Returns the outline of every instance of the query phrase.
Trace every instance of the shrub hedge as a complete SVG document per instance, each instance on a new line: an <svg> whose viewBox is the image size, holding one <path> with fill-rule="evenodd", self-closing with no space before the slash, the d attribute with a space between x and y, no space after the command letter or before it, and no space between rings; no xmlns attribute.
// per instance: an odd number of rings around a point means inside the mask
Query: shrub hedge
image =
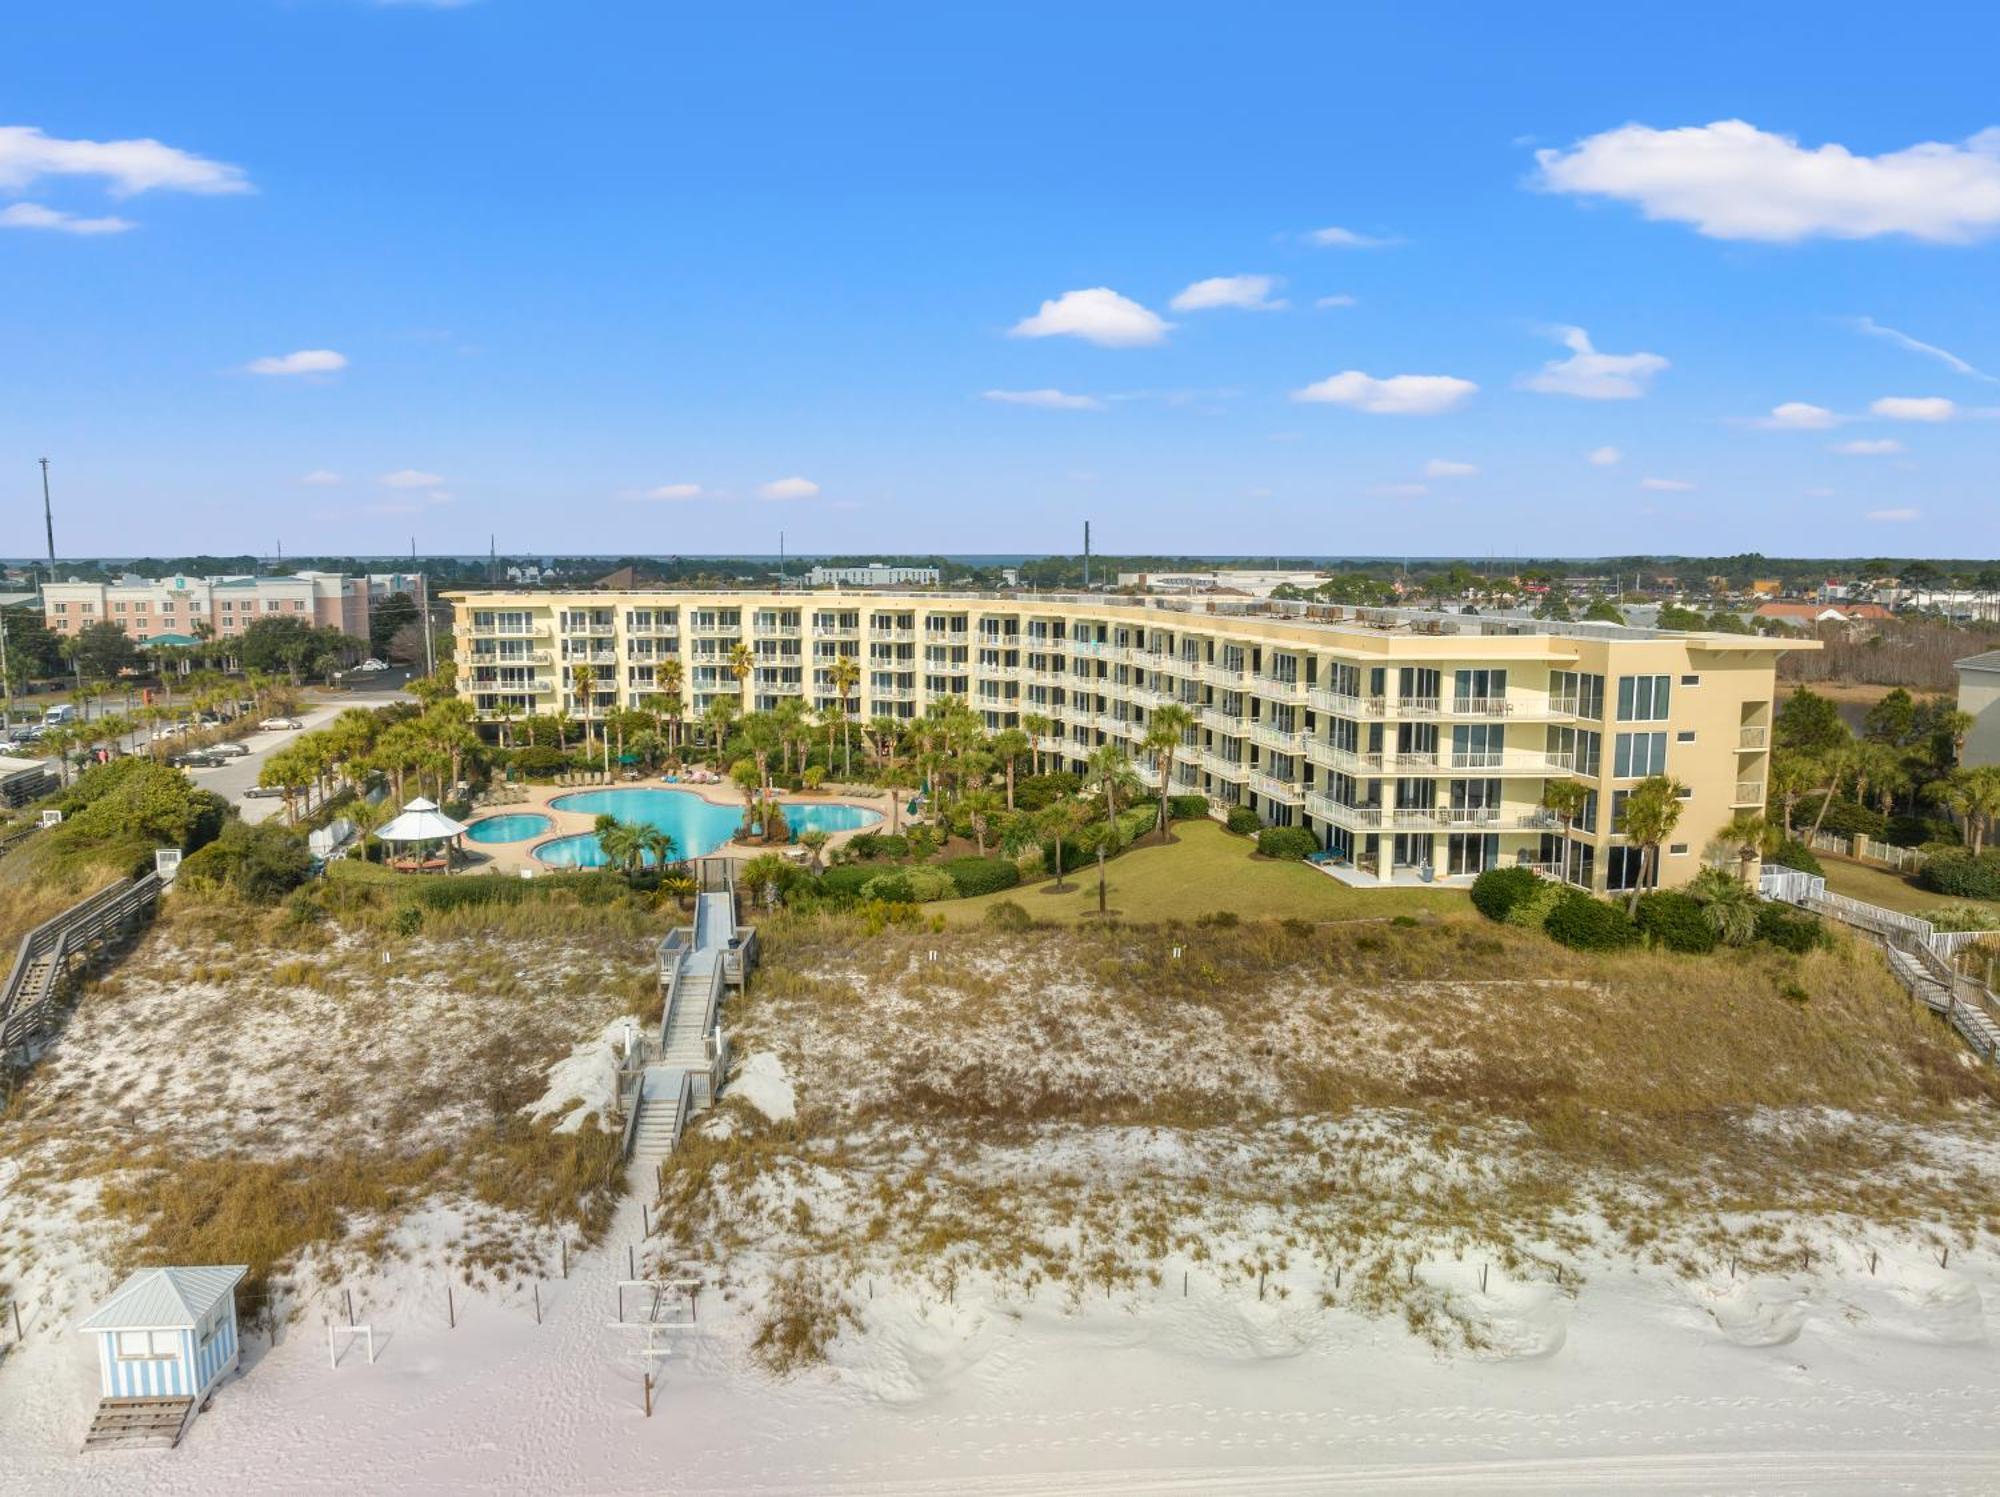
<svg viewBox="0 0 2000 1497"><path fill-rule="evenodd" d="M997 892L1017 886L1021 876L1013 861L1001 858L965 857L953 860L943 865L961 897L971 897Z"/></svg>
<svg viewBox="0 0 2000 1497"><path fill-rule="evenodd" d="M884 859L894 861L905 859L911 854L908 837L900 834L864 833L852 837L845 846L849 855L862 860Z"/></svg>
<svg viewBox="0 0 2000 1497"><path fill-rule="evenodd" d="M1805 912L1793 910L1777 902L1768 902L1759 907L1755 938L1780 949L1797 954L1809 952L1826 940L1824 929L1818 917Z"/></svg>
<svg viewBox="0 0 2000 1497"><path fill-rule="evenodd" d="M1640 932L1622 907L1593 897L1578 890L1567 890L1558 900L1544 921L1544 929L1551 938L1570 948L1583 951L1611 951L1634 945L1640 938Z"/></svg>
<svg viewBox="0 0 2000 1497"><path fill-rule="evenodd" d="M1265 827L1257 835L1257 851L1265 857L1294 861L1302 860L1319 849L1318 838L1306 827Z"/></svg>
<svg viewBox="0 0 2000 1497"><path fill-rule="evenodd" d="M1765 860L1769 863L1818 876L1824 876L1824 868L1810 848L1797 839L1787 839Z"/></svg>
<svg viewBox="0 0 2000 1497"><path fill-rule="evenodd" d="M1207 816L1209 805L1207 796L1199 794L1171 795L1168 800L1168 809L1170 820L1193 820Z"/></svg>
<svg viewBox="0 0 2000 1497"><path fill-rule="evenodd" d="M1696 954L1712 951L1717 943L1716 933L1707 920L1700 903L1687 894L1672 890L1656 890L1640 895L1634 918L1637 926L1651 944L1673 952Z"/></svg>
<svg viewBox="0 0 2000 1497"><path fill-rule="evenodd" d="M1975 855L1965 851L1939 853L1929 858L1917 875L1917 883L1927 890L1953 898L1968 899L1985 899L2000 898L2000 853L1990 849Z"/></svg>
<svg viewBox="0 0 2000 1497"><path fill-rule="evenodd" d="M1489 919L1498 922L1506 920L1510 911L1516 904L1532 895L1544 881L1530 869L1519 867L1501 867L1486 869L1476 877L1470 891L1470 898L1475 908Z"/></svg>
<svg viewBox="0 0 2000 1497"><path fill-rule="evenodd" d="M1260 831L1262 824L1254 811L1247 807L1239 806L1230 809L1225 820L1226 829L1232 833L1243 836L1252 836Z"/></svg>

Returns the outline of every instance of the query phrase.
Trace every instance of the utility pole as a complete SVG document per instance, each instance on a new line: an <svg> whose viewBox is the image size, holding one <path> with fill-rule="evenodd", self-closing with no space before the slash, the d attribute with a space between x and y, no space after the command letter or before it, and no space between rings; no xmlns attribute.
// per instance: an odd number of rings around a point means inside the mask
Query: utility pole
<svg viewBox="0 0 2000 1497"><path fill-rule="evenodd" d="M1091 587L1091 531L1090 522L1086 519L1084 527L1083 586L1086 591Z"/></svg>
<svg viewBox="0 0 2000 1497"><path fill-rule="evenodd" d="M44 457L39 460L42 473L42 485L44 493L45 524L49 570L49 581L54 582L56 556L53 538L52 510L50 500L49 477L49 459Z"/></svg>
<svg viewBox="0 0 2000 1497"><path fill-rule="evenodd" d="M419 591L422 598L422 615L427 675L434 676L436 671L432 612L426 576L421 571L418 575Z"/></svg>

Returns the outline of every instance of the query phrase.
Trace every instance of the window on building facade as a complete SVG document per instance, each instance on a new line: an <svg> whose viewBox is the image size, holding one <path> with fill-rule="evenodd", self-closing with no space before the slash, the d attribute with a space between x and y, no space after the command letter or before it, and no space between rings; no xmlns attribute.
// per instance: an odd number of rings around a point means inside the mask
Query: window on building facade
<svg viewBox="0 0 2000 1497"><path fill-rule="evenodd" d="M1665 721L1669 715L1671 677L1662 675L1621 676L1618 681L1617 716L1618 721Z"/></svg>
<svg viewBox="0 0 2000 1497"><path fill-rule="evenodd" d="M1613 774L1618 778L1641 778L1666 772L1666 736L1664 732L1647 733L1618 733L1615 738Z"/></svg>

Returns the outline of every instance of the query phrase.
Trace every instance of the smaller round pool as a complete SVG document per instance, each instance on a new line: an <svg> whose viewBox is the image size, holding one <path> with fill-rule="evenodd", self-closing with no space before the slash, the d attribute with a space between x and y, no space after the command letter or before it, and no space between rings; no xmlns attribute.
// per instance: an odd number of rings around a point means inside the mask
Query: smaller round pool
<svg viewBox="0 0 2000 1497"><path fill-rule="evenodd" d="M534 858L551 868L600 868L608 866L610 860L606 857L596 834L592 832L566 836L539 844L531 850Z"/></svg>
<svg viewBox="0 0 2000 1497"><path fill-rule="evenodd" d="M493 844L523 841L547 833L553 825L551 818L541 814L522 813L488 817L470 824L465 834L468 839L478 843Z"/></svg>

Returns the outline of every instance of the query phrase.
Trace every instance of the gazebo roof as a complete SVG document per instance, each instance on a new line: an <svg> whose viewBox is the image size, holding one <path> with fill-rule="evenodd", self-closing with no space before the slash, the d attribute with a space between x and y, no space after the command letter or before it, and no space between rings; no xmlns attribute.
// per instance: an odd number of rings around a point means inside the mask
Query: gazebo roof
<svg viewBox="0 0 2000 1497"><path fill-rule="evenodd" d="M247 1273L246 1265L227 1266L174 1267L139 1270L130 1275L107 1300L75 1328L81 1331L148 1330L181 1330L193 1328Z"/></svg>
<svg viewBox="0 0 2000 1497"><path fill-rule="evenodd" d="M388 842L416 842L442 840L460 835L467 829L464 825L441 813L435 803L420 796L407 804L399 815L376 831L375 836L380 840Z"/></svg>

